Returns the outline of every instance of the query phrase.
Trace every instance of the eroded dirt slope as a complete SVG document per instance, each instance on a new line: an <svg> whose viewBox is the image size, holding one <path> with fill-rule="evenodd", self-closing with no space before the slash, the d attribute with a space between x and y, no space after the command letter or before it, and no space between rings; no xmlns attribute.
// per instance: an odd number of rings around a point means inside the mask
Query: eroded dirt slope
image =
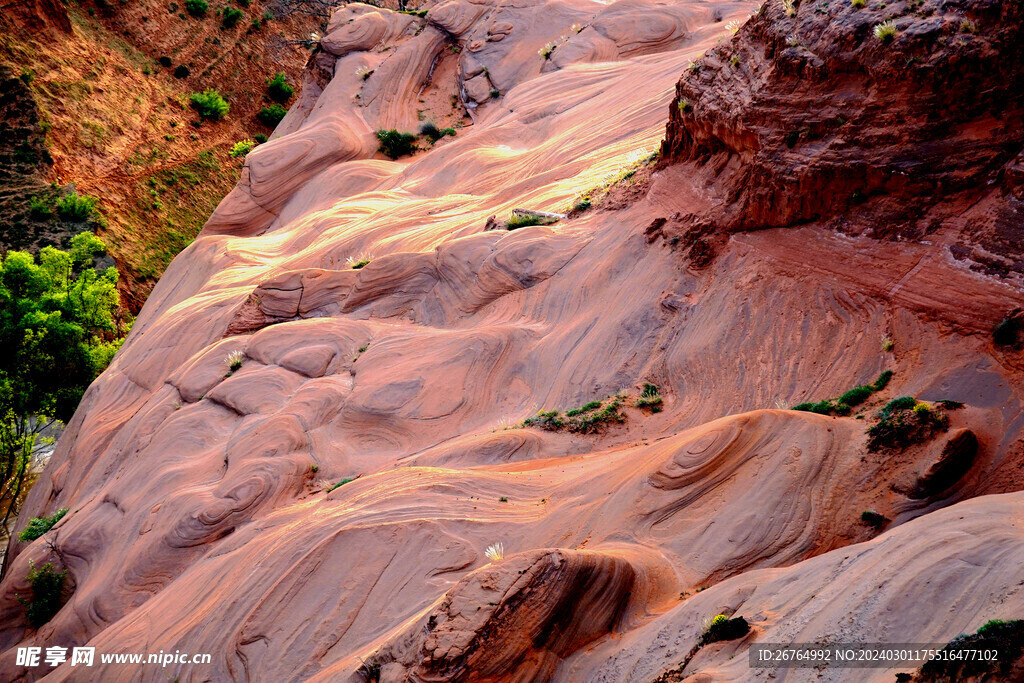
<svg viewBox="0 0 1024 683"><path fill-rule="evenodd" d="M68 507L72 511L40 542L14 543L0 598L0 672L31 681L42 673L14 666L19 644L91 644L100 650L213 652L212 666L130 672L145 681L170 674L185 680L480 680L514 671L525 679L644 681L681 667L710 615L743 614L754 630L745 640L701 649L680 674L750 681L745 648L753 640L876 639L943 642L992 618L1014 618L1024 609L1024 546L1019 529L1023 417L1020 349L993 343L991 329L1022 301L1013 272L992 273L950 246L967 233L954 221L934 235L896 242L805 216L751 233L721 219L730 189L717 173L751 163L745 150L723 151L721 166L671 150L656 168L643 162L665 137L679 138L679 75L714 68L715 49L692 72L689 62L719 43L747 50L755 22L732 37L730 24L758 9L749 3L531 2L509 5L451 0L418 17L353 4L336 12L297 102L274 140L248 155L240 182L158 284L116 360L90 389L26 506L26 517ZM866 429L883 403L900 395L965 404L948 412L948 430L904 449L869 451ZM71 574L67 603L44 628L29 630L15 594L25 593L28 562L62 561ZM388 161L376 155L375 129L415 130L421 116L443 123L457 103L472 113L473 124L406 159ZM526 417L619 396L621 419L592 432L521 426ZM872 382L886 369L893 379L846 417L785 409ZM548 226L484 230L516 208L561 212L575 204L571 217ZM978 445L969 457L948 466L949 440L970 431ZM1004 208L1013 188L982 182L983 200ZM646 381L659 387L663 411L635 406ZM506 557L492 562L484 549L502 542ZM885 519L873 529L860 519L867 509ZM978 36L1003 30L977 17ZM892 678L887 670L859 670L880 681ZM51 678L75 679L69 667Z"/></svg>

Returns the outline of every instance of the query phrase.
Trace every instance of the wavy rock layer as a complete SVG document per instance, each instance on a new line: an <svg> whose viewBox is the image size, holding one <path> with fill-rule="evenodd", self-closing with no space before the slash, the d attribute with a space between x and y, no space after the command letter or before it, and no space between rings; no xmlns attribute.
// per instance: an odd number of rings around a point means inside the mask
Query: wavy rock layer
<svg viewBox="0 0 1024 683"><path fill-rule="evenodd" d="M26 504L26 517L71 509L51 533L32 543L13 542L0 594L0 678L32 680L50 671L16 666L17 646L90 644L102 652L211 652L211 665L96 667L102 680L356 680L378 671L383 680L568 680L643 680L679 666L706 616L739 612L756 627L748 640L701 650L684 673L743 680L744 644L761 637L860 636L875 622L904 639L943 640L1020 609L1021 549L1015 535L1024 423L1020 351L991 344L990 329L1022 299L1017 285L949 258L943 242L890 243L835 233L821 225L734 235L696 270L670 232L688 214L711 219L719 187L688 163L637 173L598 208L548 226L486 231L487 218L521 207L554 212L644 156L661 141L673 85L688 64L752 5L443 2L421 18L354 4L338 10L308 70L303 95L271 142L251 153L239 185L162 278L113 364L91 387ZM966 404L951 413L951 432L898 453L868 453L864 427L881 403L901 394ZM453 95L474 121L429 149L397 162L374 157L376 127L414 127L420 102L435 117ZM539 410L567 409L622 392L625 422L592 435L516 427ZM21 603L29 561L63 563L71 578L68 600L49 624L29 630ZM781 410L800 401L833 397L893 369L893 382L849 418ZM656 414L633 406L640 382L659 385L665 410ZM860 523L864 509L888 519L881 530ZM483 549L502 542L509 557L491 563ZM47 678L75 679L73 668L61 666ZM907 601L918 590L930 608Z"/></svg>

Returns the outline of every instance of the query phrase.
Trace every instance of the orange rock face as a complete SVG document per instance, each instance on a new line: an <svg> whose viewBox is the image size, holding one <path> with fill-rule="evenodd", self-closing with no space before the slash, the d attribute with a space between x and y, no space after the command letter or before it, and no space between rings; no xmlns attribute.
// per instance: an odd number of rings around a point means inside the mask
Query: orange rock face
<svg viewBox="0 0 1024 683"><path fill-rule="evenodd" d="M756 109L725 108L737 118L690 129L673 113L660 167L639 163L664 140L674 86L693 58L710 69L717 40L743 51L782 21L774 4L732 38L725 27L757 8L749 3L566 2L499 4L455 0L434 6L424 19L357 4L338 9L309 67L304 92L273 140L250 153L240 183L160 281L111 367L90 388L27 502L23 521L67 506L71 511L41 540L11 543L0 593L0 679L78 679L80 669L18 666L17 647L90 645L103 652L210 652L213 662L166 667L97 663L94 680L646 681L678 669L695 680L751 680L746 651L752 642L944 642L985 622L1024 613L1024 539L1021 350L993 343L991 329L1022 301L1017 270L978 260L991 226L1013 205L1012 173L962 191L981 193L957 218L898 242L880 219L874 232L834 229L849 210L753 233L722 222L723 211L759 187L749 175L738 200L732 184L777 135L737 123ZM948 411L951 436L976 440L973 458L951 456L946 434L894 453L868 452L866 430L884 403L901 395L965 405ZM415 131L419 113L453 97L473 123L397 162L376 153L378 128ZM23 604L29 561L61 563L70 572L63 608L40 630L29 629ZM489 216L505 219L515 207L565 214L575 199L615 180L605 200L552 225L485 231ZM593 431L522 426L540 411L567 411L593 401L619 412ZM844 417L789 410L873 382L884 369L895 371L890 383ZM745 638L697 648L706 619L742 615L752 628ZM969 156L1006 166L1021 150L1008 132L994 152L984 136ZM1008 28L978 15L976 36L997 51ZM661 410L638 404L644 382L658 386ZM858 669L856 680L892 680L892 669ZM971 232L964 221L985 211L993 222ZM961 195L927 209L955 214ZM730 94L742 99L771 93L747 86ZM876 528L861 522L866 510L887 520ZM489 559L484 549L500 541L507 555Z"/></svg>
<svg viewBox="0 0 1024 683"><path fill-rule="evenodd" d="M847 222L867 214L875 233L888 235L923 223L931 204L946 203L960 192L998 181L1024 144L1024 72L1019 68L1024 55L1024 16L1018 3L941 2L904 2L860 8L846 2L827 7L805 5L790 15L782 3L765 3L733 39L717 45L681 77L663 148L666 163L693 159L716 167L731 201L721 218L726 228L776 227L852 213ZM890 19L895 37L881 40L872 31ZM878 211L887 211L890 225L878 225ZM728 158L739 158L742 164L728 164Z"/></svg>

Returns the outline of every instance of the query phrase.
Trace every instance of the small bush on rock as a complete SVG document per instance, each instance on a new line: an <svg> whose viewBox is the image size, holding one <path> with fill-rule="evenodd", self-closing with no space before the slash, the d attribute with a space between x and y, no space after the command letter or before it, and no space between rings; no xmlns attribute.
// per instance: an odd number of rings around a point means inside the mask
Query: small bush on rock
<svg viewBox="0 0 1024 683"><path fill-rule="evenodd" d="M989 620L974 635L961 634L949 642L942 650L943 656L931 659L920 668L918 681L1013 680L1014 664L1024 651L1024 620L1005 621L1001 620ZM999 653L996 660L985 660L973 658L972 652L994 650Z"/></svg>
<svg viewBox="0 0 1024 683"><path fill-rule="evenodd" d="M52 515L48 517L41 517L31 518L28 525L19 535L20 541L31 541L40 537L50 530L53 526L65 516L69 510L68 508L62 508Z"/></svg>
<svg viewBox="0 0 1024 683"><path fill-rule="evenodd" d="M884 44L891 43L895 38L897 34L897 30L894 23L891 21L885 21L875 26L873 30L875 38Z"/></svg>
<svg viewBox="0 0 1024 683"><path fill-rule="evenodd" d="M747 621L742 617L728 618L724 615L719 614L709 624L702 635L700 643L702 646L715 642L738 639L743 637L750 631L750 627Z"/></svg>
<svg viewBox="0 0 1024 683"><path fill-rule="evenodd" d="M402 133L394 129L386 130L381 129L376 132L376 136L380 144L378 150L390 158L395 159L412 154L416 149L415 144L416 138L413 134Z"/></svg>
<svg viewBox="0 0 1024 683"><path fill-rule="evenodd" d="M886 449L901 449L926 440L939 431L946 429L949 423L948 416L939 408L933 408L923 403L918 403L914 398L905 396L892 400L878 413L879 421L868 429L868 450L875 451Z"/></svg>
<svg viewBox="0 0 1024 683"><path fill-rule="evenodd" d="M238 142L234 145L229 153L231 157L245 156L256 146L256 142L251 139L245 139Z"/></svg>
<svg viewBox="0 0 1024 683"><path fill-rule="evenodd" d="M26 576L32 592L32 599L27 599L17 596L18 600L26 607L26 616L31 626L37 629L50 621L60 608L64 583L67 571L57 572L51 563L47 563L37 569L30 559L29 564L29 571Z"/></svg>

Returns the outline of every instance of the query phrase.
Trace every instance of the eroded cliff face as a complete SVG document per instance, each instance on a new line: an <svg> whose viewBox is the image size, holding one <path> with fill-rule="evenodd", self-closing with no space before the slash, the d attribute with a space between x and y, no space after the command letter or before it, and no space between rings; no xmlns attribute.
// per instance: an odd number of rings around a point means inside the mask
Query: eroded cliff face
<svg viewBox="0 0 1024 683"><path fill-rule="evenodd" d="M678 142L680 120L669 123L668 159L657 171L640 161L662 141L674 84L690 63L755 8L748 3L714 5L568 2L498 4L453 0L418 17L357 5L339 8L308 69L304 92L275 139L250 153L238 185L153 291L122 351L87 394L26 505L25 519L67 506L71 511L42 540L13 543L0 594L0 670L5 679L75 679L73 668L27 669L14 664L17 646L90 644L102 652L175 650L212 653L214 663L165 669L109 665L89 672L101 678L228 680L496 680L512 673L524 680L646 681L668 671L720 680L750 680L745 648L755 641L943 642L992 618L1012 618L1024 611L1024 539L1020 527L1023 410L1020 350L993 344L990 330L1022 300L1019 284L957 262L939 237L898 243L838 232L827 222L723 236L716 223L730 188L704 153ZM907 448L870 452L865 431L884 401L902 395L964 403L948 411L949 429ZM59 563L70 571L66 604L41 630L29 629L21 603L29 561ZM414 129L420 117L455 122L464 110L473 122L409 158L391 162L375 152L377 128ZM617 396L617 416L595 430L541 429L520 424L539 411L564 410ZM516 207L558 212L612 177L613 191L554 225L484 230ZM786 410L873 381L885 369L894 377L848 417ZM753 629L744 640L696 648L707 617L744 615ZM716 150L729 173L759 162L756 153ZM645 381L660 387L661 412L637 405ZM866 679L890 680L891 670L857 670ZM866 509L883 518L876 529L860 521ZM498 541L506 557L484 555Z"/></svg>
<svg viewBox="0 0 1024 683"><path fill-rule="evenodd" d="M962 233L948 245L955 258L969 259L994 274L1021 278L1020 166L1024 147L1024 11L1019 4L1002 2L913 2L821 5L766 2L735 35L693 63L679 81L663 147L663 163L693 162L710 175L722 200L711 214L699 216L721 230L776 228L832 218L830 228L887 238L919 239L946 228ZM891 20L894 38L878 38L873 30Z"/></svg>

